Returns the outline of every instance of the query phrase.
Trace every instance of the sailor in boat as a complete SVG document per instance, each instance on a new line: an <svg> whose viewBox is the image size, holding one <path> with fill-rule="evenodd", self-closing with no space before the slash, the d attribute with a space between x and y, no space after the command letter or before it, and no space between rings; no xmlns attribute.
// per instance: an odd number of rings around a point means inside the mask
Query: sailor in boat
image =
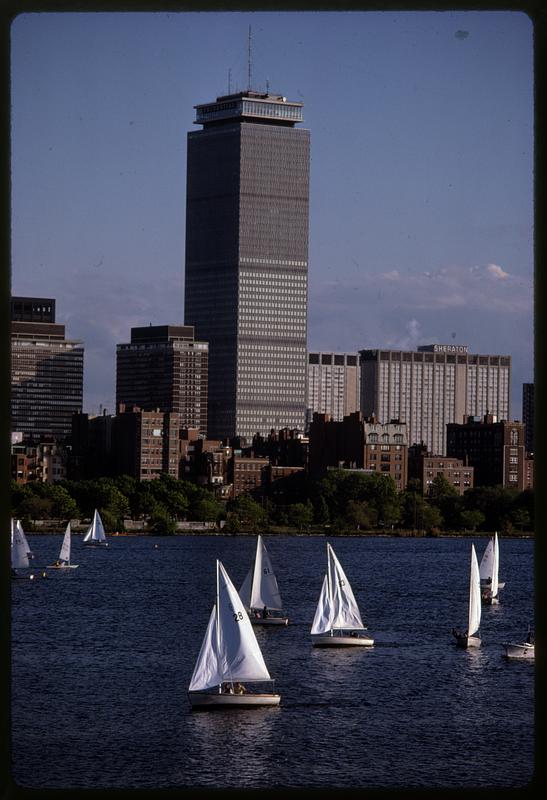
<svg viewBox="0 0 547 800"><path fill-rule="evenodd" d="M452 631L453 636L457 639L458 639L464 636L466 634L464 634L459 630L457 628L453 628Z"/></svg>
<svg viewBox="0 0 547 800"><path fill-rule="evenodd" d="M228 682L224 682L221 687L222 693L225 694L232 694L234 693L234 689L232 685Z"/></svg>
<svg viewBox="0 0 547 800"><path fill-rule="evenodd" d="M265 604L262 613L262 618L265 619L269 617L269 612L266 605Z"/></svg>
<svg viewBox="0 0 547 800"><path fill-rule="evenodd" d="M245 694L246 692L245 686L239 682L237 682L234 686L234 693L240 695Z"/></svg>

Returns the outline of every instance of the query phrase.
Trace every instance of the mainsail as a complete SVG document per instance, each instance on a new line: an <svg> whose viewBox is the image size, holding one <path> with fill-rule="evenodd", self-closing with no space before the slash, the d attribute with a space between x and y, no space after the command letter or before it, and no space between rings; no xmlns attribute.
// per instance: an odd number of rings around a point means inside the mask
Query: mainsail
<svg viewBox="0 0 547 800"><path fill-rule="evenodd" d="M271 680L250 621L242 601L221 562L217 560L217 599L212 611L188 690L198 691L215 687L225 681L256 681Z"/></svg>
<svg viewBox="0 0 547 800"><path fill-rule="evenodd" d="M59 557L59 560L70 564L71 538L71 527L69 522L66 528Z"/></svg>
<svg viewBox="0 0 547 800"><path fill-rule="evenodd" d="M494 550L494 540L492 537L488 543L481 560L480 565L480 579L483 581L488 581L492 579L495 555Z"/></svg>
<svg viewBox="0 0 547 800"><path fill-rule="evenodd" d="M29 567L28 545L19 525L12 520L11 527L11 567L14 569L21 569Z"/></svg>
<svg viewBox="0 0 547 800"><path fill-rule="evenodd" d="M257 540L257 545L254 566L247 575L239 591L240 597L247 608L259 609L265 606L272 610L283 610L282 601L277 581L268 552L260 534Z"/></svg>
<svg viewBox="0 0 547 800"><path fill-rule="evenodd" d="M469 612L467 636L473 636L478 630L480 625L481 615L481 602L480 577L479 566L474 546L472 543L471 550L470 585L469 598Z"/></svg>

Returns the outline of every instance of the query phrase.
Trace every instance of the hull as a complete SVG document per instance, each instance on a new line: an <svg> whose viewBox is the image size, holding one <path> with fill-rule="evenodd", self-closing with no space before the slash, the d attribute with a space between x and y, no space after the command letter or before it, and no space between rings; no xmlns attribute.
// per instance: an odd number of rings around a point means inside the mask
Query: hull
<svg viewBox="0 0 547 800"><path fill-rule="evenodd" d="M493 597L488 594L483 594L481 597L481 601L483 605L498 605L499 603L499 597L497 596Z"/></svg>
<svg viewBox="0 0 547 800"><path fill-rule="evenodd" d="M510 643L504 645L505 649L505 656L509 658L530 660L534 660L535 656L535 645L529 643L515 644L508 644Z"/></svg>
<svg viewBox="0 0 547 800"><path fill-rule="evenodd" d="M65 564L61 565L50 565L46 568L51 569L73 569L78 567L80 565L72 564Z"/></svg>
<svg viewBox="0 0 547 800"><path fill-rule="evenodd" d="M270 706L277 706L280 702L280 694L245 694L241 695L229 694L208 694L200 692L189 692L188 695L190 703L193 708L226 709L231 708L246 708Z"/></svg>
<svg viewBox="0 0 547 800"><path fill-rule="evenodd" d="M253 616L250 618L252 625L279 626L284 626L288 625L288 617L277 617L257 618Z"/></svg>
<svg viewBox="0 0 547 800"><path fill-rule="evenodd" d="M481 639L476 636L459 635L455 637L457 646L462 648L481 647Z"/></svg>
<svg viewBox="0 0 547 800"><path fill-rule="evenodd" d="M82 542L83 545L88 546L101 546L108 547L108 543L104 541L89 541L85 542Z"/></svg>
<svg viewBox="0 0 547 800"><path fill-rule="evenodd" d="M312 645L318 647L351 647L374 646L374 640L367 636L362 635L358 636L352 636L348 634L332 636L328 634L317 634L312 636Z"/></svg>

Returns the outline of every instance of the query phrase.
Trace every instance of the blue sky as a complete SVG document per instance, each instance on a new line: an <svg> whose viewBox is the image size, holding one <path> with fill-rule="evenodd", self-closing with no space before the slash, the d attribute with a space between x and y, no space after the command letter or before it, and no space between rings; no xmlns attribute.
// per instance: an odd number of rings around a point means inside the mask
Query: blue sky
<svg viewBox="0 0 547 800"><path fill-rule="evenodd" d="M193 106L248 86L247 34L252 25L252 86L304 102L304 126L311 130L311 167L308 342L310 349L346 351L377 347L410 348L433 342L467 344L470 351L513 356L512 416L520 419L522 382L533 381L533 25L522 12L383 12L40 13L17 16L12 25L12 293L57 298L57 320L67 325L68 336L85 342L84 411L115 410L115 344L129 341L131 325L183 323L186 133L195 129Z"/></svg>

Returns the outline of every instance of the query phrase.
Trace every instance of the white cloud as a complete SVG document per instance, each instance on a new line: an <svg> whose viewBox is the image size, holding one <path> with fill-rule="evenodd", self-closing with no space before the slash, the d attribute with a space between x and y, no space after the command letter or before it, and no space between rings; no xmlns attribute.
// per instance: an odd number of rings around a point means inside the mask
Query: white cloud
<svg viewBox="0 0 547 800"><path fill-rule="evenodd" d="M509 273L504 271L501 267L492 263L487 265L486 270L488 274L498 280L504 280L510 277Z"/></svg>

